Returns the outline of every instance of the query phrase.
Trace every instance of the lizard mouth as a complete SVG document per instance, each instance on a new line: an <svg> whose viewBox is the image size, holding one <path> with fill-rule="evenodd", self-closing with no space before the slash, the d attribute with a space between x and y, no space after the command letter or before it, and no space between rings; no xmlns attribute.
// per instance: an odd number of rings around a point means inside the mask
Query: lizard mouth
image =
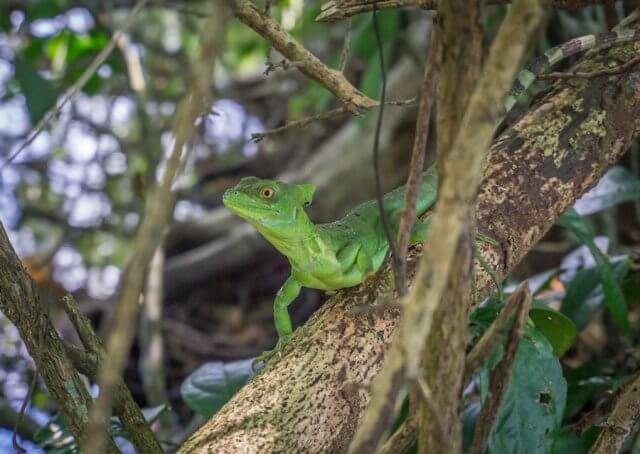
<svg viewBox="0 0 640 454"><path fill-rule="evenodd" d="M264 213L265 214L272 214L277 211L269 207L262 206L246 201L239 200L236 198L231 198L226 193L223 197L223 204L232 211L242 217L247 218L253 218L257 217L256 214Z"/></svg>

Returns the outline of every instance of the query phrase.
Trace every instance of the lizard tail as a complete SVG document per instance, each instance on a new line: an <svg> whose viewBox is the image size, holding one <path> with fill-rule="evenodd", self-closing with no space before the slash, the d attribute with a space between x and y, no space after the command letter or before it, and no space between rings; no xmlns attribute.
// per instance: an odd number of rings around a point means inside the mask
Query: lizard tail
<svg viewBox="0 0 640 454"><path fill-rule="evenodd" d="M517 78L511 91L505 102L505 107L507 114L516 103L519 96L531 86L538 76L544 73L559 62L578 53L594 48L602 49L640 38L640 29L622 29L622 30L606 32L601 34L589 35L573 39L565 43L547 50L544 54L534 59L530 65L519 73Z"/></svg>

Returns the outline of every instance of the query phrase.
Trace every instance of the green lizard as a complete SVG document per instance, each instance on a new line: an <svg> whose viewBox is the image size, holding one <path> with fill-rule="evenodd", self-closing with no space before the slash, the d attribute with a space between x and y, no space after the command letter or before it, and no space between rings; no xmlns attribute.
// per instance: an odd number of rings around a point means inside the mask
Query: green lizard
<svg viewBox="0 0 640 454"><path fill-rule="evenodd" d="M376 201L368 201L356 207L342 219L328 224L314 224L308 217L304 209L312 202L315 186L307 184L292 184L246 176L235 186L224 193L223 202L231 211L251 224L280 252L287 257L291 265L291 275L277 293L274 304L274 320L279 339L275 349L263 353L255 361L266 360L279 350L289 338L293 330L287 307L298 295L302 287L326 290L334 290L354 286L362 282L380 267L388 251L388 244ZM564 58L595 46L602 47L628 41L640 35L638 30L624 30L578 38L551 49L520 73L512 91L505 104L507 113L515 104L518 96L532 84L536 77ZM435 203L437 196L437 172L434 166L423 173L419 187L416 211L416 220L411 239L412 244L421 243L426 237L429 224L418 219ZM384 208L394 233L398 230L401 214L404 208L404 185L385 195L383 199Z"/></svg>

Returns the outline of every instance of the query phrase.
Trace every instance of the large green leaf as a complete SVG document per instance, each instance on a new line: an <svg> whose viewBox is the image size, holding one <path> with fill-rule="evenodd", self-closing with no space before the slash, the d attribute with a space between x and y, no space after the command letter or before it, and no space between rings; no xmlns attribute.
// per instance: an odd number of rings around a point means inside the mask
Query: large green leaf
<svg viewBox="0 0 640 454"><path fill-rule="evenodd" d="M545 336L532 327L528 327L526 334L520 343L508 387L503 399L490 436L488 446L491 453L544 453L548 451L553 440L552 434L560 427L566 401L566 384L558 358L554 355L553 348ZM485 381L489 374L489 364L481 374ZM486 399L487 385L483 385L485 390L483 400Z"/></svg>
<svg viewBox="0 0 640 454"><path fill-rule="evenodd" d="M570 209L556 221L556 224L566 228L575 235L579 241L588 247L596 262L605 297L604 301L607 308L611 314L613 319L624 334L628 334L630 329L628 317L628 313L626 301L624 294L617 280L610 262L606 255L595 245L593 233L582 217L575 210Z"/></svg>
<svg viewBox="0 0 640 454"><path fill-rule="evenodd" d="M15 62L15 76L25 97L28 110L32 122L37 123L55 103L57 98L57 93L52 83L48 80L41 77L37 70L27 61L16 57Z"/></svg>
<svg viewBox="0 0 640 454"><path fill-rule="evenodd" d="M542 306L535 306L530 311L529 316L533 321L536 327L547 339L551 343L554 353L557 357L562 357L573 344L577 336L577 330L575 325L572 320L562 313L548 307Z"/></svg>
<svg viewBox="0 0 640 454"><path fill-rule="evenodd" d="M219 362L210 362L204 364L185 379L181 386L181 396L188 406L198 413L208 417L217 412L248 380L252 374L251 360L242 360L227 363Z"/></svg>
<svg viewBox="0 0 640 454"><path fill-rule="evenodd" d="M617 166L610 169L600 180L597 185L583 196L575 203L574 207L579 214L586 215L596 213L621 203L640 199L640 180L623 167Z"/></svg>

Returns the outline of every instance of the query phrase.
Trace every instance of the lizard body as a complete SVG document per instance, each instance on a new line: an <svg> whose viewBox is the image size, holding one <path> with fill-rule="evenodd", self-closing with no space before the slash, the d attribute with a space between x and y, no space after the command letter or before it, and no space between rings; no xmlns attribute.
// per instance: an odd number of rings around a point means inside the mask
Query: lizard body
<svg viewBox="0 0 640 454"><path fill-rule="evenodd" d="M303 209L311 203L315 188L308 184L293 184L247 176L223 195L223 202L231 211L251 224L280 252L287 257L291 265L291 275L277 293L274 303L274 319L279 338L276 348L272 351L263 353L256 361L267 359L287 341L293 330L287 307L298 295L302 287L331 290L355 286L379 269L387 253L388 244L376 200L360 204L340 220L331 223L315 225ZM521 94L543 73L560 61L574 54L596 47L608 47L640 37L640 30L627 29L577 38L547 51L520 73L505 103L506 113L510 111ZM418 218L432 207L437 197L437 171L434 165L425 171L421 178L417 200L416 220L410 244L422 242L427 235L428 223ZM392 233L396 235L404 205L405 187L401 186L385 195L383 199L384 208L392 228Z"/></svg>

